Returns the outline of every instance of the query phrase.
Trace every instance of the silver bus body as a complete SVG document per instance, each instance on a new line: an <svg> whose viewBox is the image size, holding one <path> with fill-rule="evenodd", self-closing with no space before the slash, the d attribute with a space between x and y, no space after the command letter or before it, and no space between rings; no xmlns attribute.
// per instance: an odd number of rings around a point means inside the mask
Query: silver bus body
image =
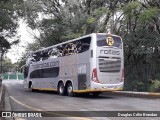
<svg viewBox="0 0 160 120"><path fill-rule="evenodd" d="M123 44L122 39L118 36L110 34L102 33L93 33L88 35L72 40L59 44L37 51L33 52L32 54L40 53L48 50L52 50L52 55L47 58L43 60L41 59L37 61L29 61L29 63L26 63L26 67L27 71L26 76L24 82L24 89L41 90L51 90L58 91L62 89L58 89L60 83L63 84L65 93L68 85L72 85L72 93L87 93L102 92L109 91L122 90L124 85L124 67L123 48ZM60 51L58 47L63 47L60 53L56 51ZM104 45L108 42L109 46ZM90 40L90 43L85 41ZM77 43L77 41L81 42L83 43ZM116 46L112 45L115 44Z"/></svg>

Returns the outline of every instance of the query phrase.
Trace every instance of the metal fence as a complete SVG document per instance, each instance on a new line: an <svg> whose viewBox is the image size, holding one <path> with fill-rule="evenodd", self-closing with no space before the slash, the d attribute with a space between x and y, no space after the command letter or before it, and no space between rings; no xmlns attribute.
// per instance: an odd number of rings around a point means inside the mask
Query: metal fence
<svg viewBox="0 0 160 120"><path fill-rule="evenodd" d="M3 74L3 76L2 76L4 80L12 80L10 79L14 80L12 79L19 80L24 80L24 75L21 73L13 73L11 74Z"/></svg>

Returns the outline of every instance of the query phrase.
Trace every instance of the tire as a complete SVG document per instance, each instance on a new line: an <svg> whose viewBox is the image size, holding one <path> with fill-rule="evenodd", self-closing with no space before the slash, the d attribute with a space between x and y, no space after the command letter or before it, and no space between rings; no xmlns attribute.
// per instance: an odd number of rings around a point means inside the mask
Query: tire
<svg viewBox="0 0 160 120"><path fill-rule="evenodd" d="M72 82L68 83L67 88L67 95L71 97L73 97L74 96L72 83L70 83Z"/></svg>
<svg viewBox="0 0 160 120"><path fill-rule="evenodd" d="M29 83L29 90L30 92L34 92L35 90L34 91L32 83Z"/></svg>
<svg viewBox="0 0 160 120"><path fill-rule="evenodd" d="M62 96L65 94L65 88L63 82L60 82L58 86L58 91L59 95L63 95Z"/></svg>
<svg viewBox="0 0 160 120"><path fill-rule="evenodd" d="M33 92L37 91L33 89L33 85L31 83L31 88L30 88L32 92Z"/></svg>
<svg viewBox="0 0 160 120"><path fill-rule="evenodd" d="M99 96L101 92L94 92L91 94L95 97L98 97Z"/></svg>

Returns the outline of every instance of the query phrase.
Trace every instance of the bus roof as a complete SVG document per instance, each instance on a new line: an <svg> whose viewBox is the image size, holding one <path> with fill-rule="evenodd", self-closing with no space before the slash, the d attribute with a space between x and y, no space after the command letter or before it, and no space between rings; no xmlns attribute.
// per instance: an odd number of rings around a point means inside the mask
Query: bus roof
<svg viewBox="0 0 160 120"><path fill-rule="evenodd" d="M80 37L70 40L64 42L54 45L41 49L37 50L33 52L30 53L32 54L43 51L50 49L54 47L58 46L71 42L75 41L79 39L80 39L91 36L94 34L105 35L110 35L120 37L120 36L108 33L93 33Z"/></svg>

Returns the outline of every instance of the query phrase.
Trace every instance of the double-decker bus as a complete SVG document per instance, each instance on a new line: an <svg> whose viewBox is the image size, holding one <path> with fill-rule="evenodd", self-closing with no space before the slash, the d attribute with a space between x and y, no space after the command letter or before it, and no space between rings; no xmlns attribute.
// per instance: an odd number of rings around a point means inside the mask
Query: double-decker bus
<svg viewBox="0 0 160 120"><path fill-rule="evenodd" d="M37 90L48 90L57 91L61 95L65 95L72 96L76 93L90 93L95 96L97 96L101 93L107 91L111 91L122 90L124 85L124 68L123 47L123 43L121 37L116 35L104 33L93 33L88 35L55 45L39 50L32 52L28 57L24 69L24 78L25 76L24 84L24 88L32 91Z"/></svg>

